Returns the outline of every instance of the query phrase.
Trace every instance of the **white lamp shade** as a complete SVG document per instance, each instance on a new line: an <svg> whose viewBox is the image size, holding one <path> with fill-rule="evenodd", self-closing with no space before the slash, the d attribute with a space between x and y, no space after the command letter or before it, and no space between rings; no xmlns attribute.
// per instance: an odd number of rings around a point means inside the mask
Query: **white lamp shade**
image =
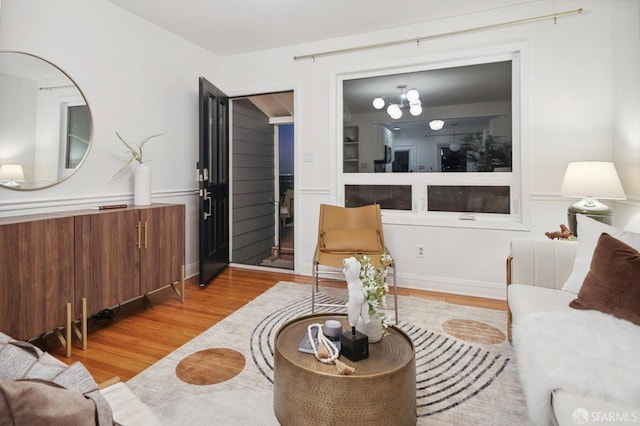
<svg viewBox="0 0 640 426"><path fill-rule="evenodd" d="M4 164L0 166L0 180L13 181L24 181L24 174L22 166L19 164Z"/></svg>
<svg viewBox="0 0 640 426"><path fill-rule="evenodd" d="M415 102L419 101L419 92L415 89L411 89L406 93L406 97L409 102Z"/></svg>
<svg viewBox="0 0 640 426"><path fill-rule="evenodd" d="M398 104L392 104L387 108L387 112L391 118L396 119L398 119L402 117L402 112Z"/></svg>
<svg viewBox="0 0 640 426"><path fill-rule="evenodd" d="M429 125L430 129L435 131L440 130L442 129L445 123L443 120L436 119L429 122Z"/></svg>
<svg viewBox="0 0 640 426"><path fill-rule="evenodd" d="M615 168L613 162L604 162L589 161L585 162L572 162L568 164L561 187L561 194L566 197L572 197L579 198L588 197L602 199L612 199L625 200L626 196Z"/></svg>
<svg viewBox="0 0 640 426"><path fill-rule="evenodd" d="M419 116L422 112L422 108L420 104L410 105L410 111L411 115L415 116Z"/></svg>
<svg viewBox="0 0 640 426"><path fill-rule="evenodd" d="M373 105L375 109L379 109L378 110L383 108L385 104L384 99L380 97L376 97L373 101Z"/></svg>

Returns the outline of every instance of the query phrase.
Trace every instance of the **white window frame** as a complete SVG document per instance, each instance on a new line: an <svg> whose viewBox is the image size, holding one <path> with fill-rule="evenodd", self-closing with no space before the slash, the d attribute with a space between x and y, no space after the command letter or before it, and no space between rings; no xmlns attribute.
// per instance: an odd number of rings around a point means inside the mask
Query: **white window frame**
<svg viewBox="0 0 640 426"><path fill-rule="evenodd" d="M412 185L412 211L383 210L383 223L394 224L513 230L528 230L530 226L530 206L528 184L528 136L524 129L528 129L528 88L530 79L528 73L528 45L524 42L478 49L472 52L461 52L417 63L391 64L370 69L351 69L335 73L336 112L333 127L336 131L335 145L336 161L336 193L338 202L344 204L345 197L344 192L345 185ZM347 80L395 74L503 61L512 60L512 172L474 173L344 173L342 168L343 114L343 82ZM427 210L427 185L510 186L510 214L497 214L449 212L431 212Z"/></svg>
<svg viewBox="0 0 640 426"><path fill-rule="evenodd" d="M66 168L66 158L68 150L68 133L69 135L68 120L69 108L77 106L87 106L83 99L78 97L73 97L69 98L64 98L60 99L60 136L59 134L60 146L58 164L58 177L61 179L65 178L72 174L78 166L71 168ZM89 147L87 147L88 152Z"/></svg>

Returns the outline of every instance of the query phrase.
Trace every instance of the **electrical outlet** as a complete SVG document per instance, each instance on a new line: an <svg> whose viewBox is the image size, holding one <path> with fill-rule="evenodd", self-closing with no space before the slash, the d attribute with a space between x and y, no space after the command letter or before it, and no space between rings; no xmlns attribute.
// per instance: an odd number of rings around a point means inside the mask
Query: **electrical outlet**
<svg viewBox="0 0 640 426"><path fill-rule="evenodd" d="M424 258L424 245L420 244L418 244L416 248L416 256L419 258Z"/></svg>

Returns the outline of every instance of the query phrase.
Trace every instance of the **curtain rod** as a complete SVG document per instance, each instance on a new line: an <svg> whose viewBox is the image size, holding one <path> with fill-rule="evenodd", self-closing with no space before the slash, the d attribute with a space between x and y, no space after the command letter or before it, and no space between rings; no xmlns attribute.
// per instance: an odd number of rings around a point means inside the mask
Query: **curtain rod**
<svg viewBox="0 0 640 426"><path fill-rule="evenodd" d="M424 36L392 41L352 47L296 56L293 57L294 60L315 59L319 57L329 56L358 51L372 49L394 46L414 42L418 44L422 41L481 31L499 28L549 19L553 19L555 25L558 17L567 15L580 14L583 12L583 7L578 9L572 10L534 17L515 20L482 26Z"/></svg>
<svg viewBox="0 0 640 426"><path fill-rule="evenodd" d="M72 85L61 85L59 86L44 86L39 88L39 90L49 90L67 88L72 88L76 86Z"/></svg>

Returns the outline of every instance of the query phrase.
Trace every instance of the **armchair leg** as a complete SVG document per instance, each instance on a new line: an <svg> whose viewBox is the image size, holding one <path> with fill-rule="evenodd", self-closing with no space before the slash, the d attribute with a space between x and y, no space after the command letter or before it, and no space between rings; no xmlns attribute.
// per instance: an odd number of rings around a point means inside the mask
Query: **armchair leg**
<svg viewBox="0 0 640 426"><path fill-rule="evenodd" d="M311 298L311 313L313 314L315 311L315 297L316 293L318 290L318 265L314 260L313 267L313 271L314 281L311 285L311 289L312 293Z"/></svg>
<svg viewBox="0 0 640 426"><path fill-rule="evenodd" d="M512 268L513 256L511 255L506 258L506 285L507 289L506 293L507 297L507 338L509 343L512 344L512 316L511 311L509 307L508 300L509 302L508 293L508 289L512 282Z"/></svg>
<svg viewBox="0 0 640 426"><path fill-rule="evenodd" d="M396 266L395 262L391 265L392 267L392 271L391 273L393 282L393 286L394 308L394 313L395 323L397 326L398 322L398 303L397 292L396 271Z"/></svg>

